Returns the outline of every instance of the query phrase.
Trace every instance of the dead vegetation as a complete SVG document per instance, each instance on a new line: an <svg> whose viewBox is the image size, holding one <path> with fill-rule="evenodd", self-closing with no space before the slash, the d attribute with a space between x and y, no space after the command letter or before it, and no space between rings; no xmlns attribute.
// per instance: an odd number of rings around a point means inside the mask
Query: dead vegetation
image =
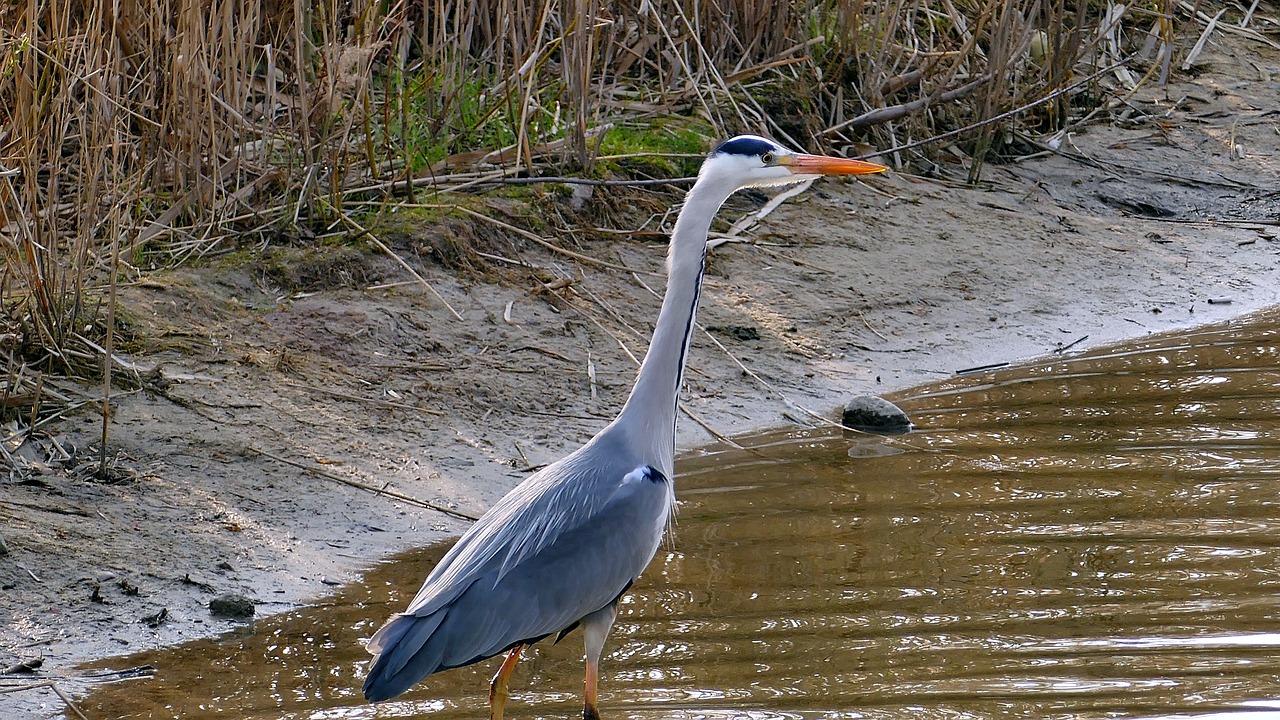
<svg viewBox="0 0 1280 720"><path fill-rule="evenodd" d="M730 0L716 3L575 0L449 2L279 1L191 3L34 0L0 8L0 241L6 264L0 287L0 349L7 365L0 402L8 448L15 448L43 423L81 403L99 407L107 427L111 379L128 364L109 360L120 330L113 298L117 283L135 281L152 269L237 250L266 254L276 283L303 291L319 282L364 283L364 259L343 249L309 278L290 270L296 255L356 238L417 277L401 246L379 238L379 218L414 194L446 207L461 193L562 175L604 182L660 179L672 169L688 171L714 138L745 131L773 135L795 146L853 155L876 154L902 169L976 182L985 161L1046 148L1071 124L1130 114L1124 98L1136 87L1191 68L1211 31L1233 32L1275 45L1273 6L1209 6L1164 0L1141 6L1048 0L977 0L967 3ZM440 242L410 241L409 260L441 263L470 272L503 255L502 244L546 240L495 217L491 207L464 207L467 232L445 231ZM55 394L46 374L103 377L97 393ZM940 146L953 159L948 167L935 161Z"/></svg>

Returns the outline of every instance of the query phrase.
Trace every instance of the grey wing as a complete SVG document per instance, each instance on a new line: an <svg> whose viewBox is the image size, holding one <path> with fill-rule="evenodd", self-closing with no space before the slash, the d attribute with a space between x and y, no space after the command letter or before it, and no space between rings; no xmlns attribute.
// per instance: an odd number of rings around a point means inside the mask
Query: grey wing
<svg viewBox="0 0 1280 720"><path fill-rule="evenodd" d="M496 560L486 572L475 577L448 603L425 612L412 610L391 620L369 644L378 655L365 683L365 696L371 700L391 698L432 672L468 664L500 653L516 644L534 641L574 625L580 618L611 603L632 583L656 553L674 501L671 483L653 468L643 466L628 474L599 510L575 526L550 539L536 552L504 570Z"/></svg>
<svg viewBox="0 0 1280 720"><path fill-rule="evenodd" d="M646 467L631 456L624 440L606 430L577 451L536 473L500 500L450 550L429 575L405 613L425 615L452 601L476 578L487 574L497 562L499 577L559 537L599 512L618 489L619 483L633 472Z"/></svg>

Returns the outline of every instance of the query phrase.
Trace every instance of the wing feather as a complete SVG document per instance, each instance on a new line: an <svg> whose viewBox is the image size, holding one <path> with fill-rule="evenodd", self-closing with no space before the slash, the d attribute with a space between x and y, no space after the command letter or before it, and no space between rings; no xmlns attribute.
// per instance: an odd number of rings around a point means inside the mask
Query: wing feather
<svg viewBox="0 0 1280 720"><path fill-rule="evenodd" d="M608 504L589 522L569 531L498 578L490 585L488 576L471 586L450 607L449 630L460 652L445 659L447 664L463 664L501 652L512 643L544 637L567 627L616 599L650 562L659 545L673 499L669 483L642 479L622 483Z"/></svg>
<svg viewBox="0 0 1280 720"><path fill-rule="evenodd" d="M431 572L406 612L424 616L453 601L475 579L486 576L496 569L495 581L570 530L593 517L608 501L620 479L640 465L624 448L623 444L606 432L602 432L582 448L532 475L496 503L454 546Z"/></svg>

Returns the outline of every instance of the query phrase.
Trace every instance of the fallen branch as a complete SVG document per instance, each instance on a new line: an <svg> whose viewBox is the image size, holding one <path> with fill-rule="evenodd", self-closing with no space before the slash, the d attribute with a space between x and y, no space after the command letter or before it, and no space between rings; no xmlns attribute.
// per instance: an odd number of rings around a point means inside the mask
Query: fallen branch
<svg viewBox="0 0 1280 720"><path fill-rule="evenodd" d="M1064 345L1060 344L1052 352L1059 354L1063 353L1082 342L1088 339L1089 335L1086 334L1069 343Z"/></svg>
<svg viewBox="0 0 1280 720"><path fill-rule="evenodd" d="M459 511L454 510L423 500L338 475L319 468L286 458L250 445L245 445L244 449L251 452L306 471L314 475L339 482L355 488L386 496L424 508L437 511L458 518L477 522L478 517Z"/></svg>
<svg viewBox="0 0 1280 720"><path fill-rule="evenodd" d="M616 264L605 261L561 247L550 242L533 233L479 212L470 209L462 206L455 206L453 209L481 220L491 223L536 243L550 250L587 263L625 272L644 272L648 274L657 274L646 271L638 271Z"/></svg>
<svg viewBox="0 0 1280 720"><path fill-rule="evenodd" d="M1090 75L1031 102L987 119L964 127L914 142L860 155L857 159L866 159L905 151L955 137L1009 118L1057 98L1093 81L1117 68L1126 64L1135 57L1131 55L1113 64L1096 71Z"/></svg>
<svg viewBox="0 0 1280 720"><path fill-rule="evenodd" d="M493 184L516 185L553 183L570 184L604 187L633 187L693 183L698 177L692 176L664 179L626 180L609 180L555 176L547 177L506 177L476 181L474 184Z"/></svg>
<svg viewBox="0 0 1280 720"><path fill-rule="evenodd" d="M955 375L961 375L970 374L994 370L1010 366L1010 362L996 362L987 364L955 370Z"/></svg>
<svg viewBox="0 0 1280 720"><path fill-rule="evenodd" d="M909 115L923 110L934 104L951 101L967 95L991 80L993 75L984 75L961 86L944 92L936 97L929 96L907 103L875 109L822 131L825 136L845 129L855 129L898 120Z"/></svg>

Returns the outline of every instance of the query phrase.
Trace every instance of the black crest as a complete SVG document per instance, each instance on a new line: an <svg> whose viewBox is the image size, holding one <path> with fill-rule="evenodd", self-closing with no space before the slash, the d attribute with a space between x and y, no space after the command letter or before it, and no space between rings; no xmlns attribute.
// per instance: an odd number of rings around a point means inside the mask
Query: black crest
<svg viewBox="0 0 1280 720"><path fill-rule="evenodd" d="M747 156L757 156L767 152L775 152L775 145L761 138L752 136L739 136L724 142L718 146L712 154L729 154Z"/></svg>

